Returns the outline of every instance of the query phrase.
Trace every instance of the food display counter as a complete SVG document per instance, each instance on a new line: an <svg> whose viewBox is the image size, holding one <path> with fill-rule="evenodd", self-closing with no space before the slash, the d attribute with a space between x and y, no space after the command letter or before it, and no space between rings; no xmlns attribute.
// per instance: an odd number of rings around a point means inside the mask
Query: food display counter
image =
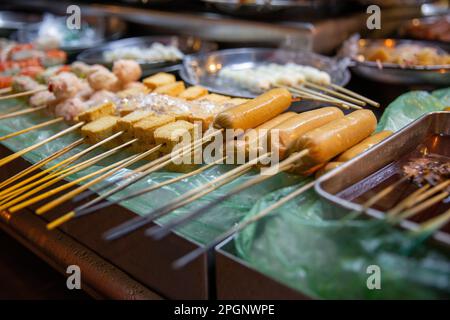
<svg viewBox="0 0 450 320"><path fill-rule="evenodd" d="M447 35L450 23L448 1L394 1L379 3L369 11L366 1L104 1L79 3L17 0L0 4L0 148L0 233L6 234L69 280L71 265L80 269L82 291L94 299L145 300L237 300L258 299L281 300L341 299L448 299L450 291L449 228L450 56ZM377 15L376 10L381 10L380 28L369 28L368 20ZM1 297L9 290L0 283Z"/></svg>

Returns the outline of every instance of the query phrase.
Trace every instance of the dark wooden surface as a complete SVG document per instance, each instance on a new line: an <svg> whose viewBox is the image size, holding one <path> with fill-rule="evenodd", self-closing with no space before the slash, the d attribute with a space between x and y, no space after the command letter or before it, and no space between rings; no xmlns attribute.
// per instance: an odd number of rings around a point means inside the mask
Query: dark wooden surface
<svg viewBox="0 0 450 320"><path fill-rule="evenodd" d="M64 276L56 271L22 245L2 231L0 231L0 299L71 299L84 300L92 298L82 290L68 290L66 286L66 280Z"/></svg>

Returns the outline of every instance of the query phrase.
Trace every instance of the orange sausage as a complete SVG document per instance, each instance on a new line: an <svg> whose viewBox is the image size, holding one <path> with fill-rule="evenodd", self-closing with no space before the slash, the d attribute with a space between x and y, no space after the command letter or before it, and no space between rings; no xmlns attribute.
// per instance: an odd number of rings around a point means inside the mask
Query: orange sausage
<svg viewBox="0 0 450 320"><path fill-rule="evenodd" d="M372 111L368 110L358 110L349 114L342 118L333 121L323 126L308 132L301 137L298 141L296 150L301 150L308 149L308 154L302 159L302 163L312 166L328 162L331 159L350 148L364 139L374 132L378 121Z"/></svg>
<svg viewBox="0 0 450 320"><path fill-rule="evenodd" d="M365 139L361 142L342 153L336 160L336 161L343 162L347 161L355 157L364 152L373 146L377 144L392 134L394 132L390 131L386 130L387 131L382 131L371 136Z"/></svg>
<svg viewBox="0 0 450 320"><path fill-rule="evenodd" d="M234 146L235 150L245 150L245 154L249 154L249 148L254 147L252 148L258 147L258 143L259 139L263 139L270 129L275 128L280 124L289 119L296 116L298 114L294 112L285 112L266 122L258 126L253 130L245 134L242 138L237 140L233 142L230 146Z"/></svg>
<svg viewBox="0 0 450 320"><path fill-rule="evenodd" d="M270 144L274 150L278 151L280 159L283 159L291 153L295 147L298 139L307 132L320 127L334 120L344 117L343 113L339 108L333 107L327 107L301 113L285 121L275 128L271 130L270 137ZM277 142L273 140L276 135L278 132L278 137Z"/></svg>
<svg viewBox="0 0 450 320"><path fill-rule="evenodd" d="M214 128L237 129L242 129L244 130L257 127L275 117L288 109L291 103L292 99L290 92L286 89L280 88L269 90L269 91L245 103L228 109L218 114L215 119L214 124Z"/></svg>

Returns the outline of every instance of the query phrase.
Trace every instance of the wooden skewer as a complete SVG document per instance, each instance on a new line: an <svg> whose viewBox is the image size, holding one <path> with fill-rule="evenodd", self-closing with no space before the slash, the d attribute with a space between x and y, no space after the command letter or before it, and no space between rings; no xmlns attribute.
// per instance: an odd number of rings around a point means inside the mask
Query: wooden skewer
<svg viewBox="0 0 450 320"><path fill-rule="evenodd" d="M147 230L146 234L155 238L159 239L169 234L171 229L178 227L186 223L199 216L236 194L250 187L260 183L270 178L275 174L279 172L285 171L292 167L293 163L305 155L307 151L299 152L299 153L288 158L281 162L275 172L266 171L266 174L257 176L245 182L231 191L224 195L220 197L214 202L206 205L190 213L172 221L160 228L161 227L156 226Z"/></svg>
<svg viewBox="0 0 450 320"><path fill-rule="evenodd" d="M177 269L181 268L197 258L198 257L212 249L230 237L236 234L244 229L249 225L253 223L258 221L267 216L274 210L280 207L297 196L306 191L310 189L314 186L315 181L306 184L301 187L285 197L284 197L275 203L264 209L255 215L239 223L223 233L217 237L211 242L203 247L200 247L192 251L188 254L178 259L174 262L172 266Z"/></svg>
<svg viewBox="0 0 450 320"><path fill-rule="evenodd" d="M75 173L85 169L117 152L125 147L129 146L133 142L127 142L106 152L96 156L81 163L73 167L66 169L62 174L56 175L52 175L48 176L47 182L40 185L36 187L32 187L32 189L26 193L16 197L7 203L0 206L0 211L10 208L13 205L50 186L54 184ZM15 211L16 211L24 207L23 203L18 205ZM33 201L29 204L34 203Z"/></svg>
<svg viewBox="0 0 450 320"><path fill-rule="evenodd" d="M28 128L17 131L0 137L0 141L3 141L10 138L29 132L33 130L45 127L57 123L61 122L65 119L63 117L59 117L59 118L54 119L35 125Z"/></svg>
<svg viewBox="0 0 450 320"><path fill-rule="evenodd" d="M449 192L442 192L423 202L417 206L412 209L407 210L403 212L403 213L399 215L399 219L407 219L428 208L443 200L449 196L450 194Z"/></svg>
<svg viewBox="0 0 450 320"><path fill-rule="evenodd" d="M167 224L161 227L155 226L151 228L146 231L146 235L154 237L156 239L160 239L165 236L169 234L172 229L179 227L190 221L195 218L205 213L220 203L222 203L226 200L234 195L239 193L248 188L252 186L260 183L272 177L274 175L261 175L249 180L238 186L231 191L224 195L218 198L215 202L207 204L204 206L188 214L182 216L171 221ZM288 201L294 197L300 194L298 190L304 190L304 188L300 188L285 198L287 199L280 203L279 206ZM281 171L284 171L290 168L291 164L290 163L285 166L282 166ZM313 182L309 184L306 190L313 186L315 182ZM272 208L275 209L276 207Z"/></svg>
<svg viewBox="0 0 450 320"><path fill-rule="evenodd" d="M42 107L29 108L14 112L10 113L7 113L0 115L0 120L6 119L14 117L31 113L37 112L41 110L46 109L46 106L40 106Z"/></svg>
<svg viewBox="0 0 450 320"><path fill-rule="evenodd" d="M0 94L3 94L8 93L12 91L12 87L8 87L0 89Z"/></svg>
<svg viewBox="0 0 450 320"><path fill-rule="evenodd" d="M137 155L132 155L132 156L102 168L96 171L81 177L77 179L67 183L59 187L53 189L13 207L9 208L8 212L13 213L22 209L30 205L43 200L56 194L73 186L78 184L83 181L87 180L106 171L108 171L135 157Z"/></svg>
<svg viewBox="0 0 450 320"><path fill-rule="evenodd" d="M242 174L252 169L253 166L261 160L271 155L267 153L237 167L218 177L213 180L183 194L172 201L168 204L154 210L148 214L142 217L137 217L126 222L108 231L104 236L106 240L113 240L125 235L151 222L152 220L157 219L171 212L176 209L189 203L214 190L214 186L221 183L223 181L230 181L236 178L238 174Z"/></svg>
<svg viewBox="0 0 450 320"><path fill-rule="evenodd" d="M427 191L425 187L430 185L427 185L419 189L401 202L395 207L387 213L391 219L395 215L406 209L408 209L432 196L434 194L444 189L450 185L450 179L442 182L428 190ZM424 192L418 192L423 189L424 189Z"/></svg>
<svg viewBox="0 0 450 320"><path fill-rule="evenodd" d="M36 212L38 214L42 214L56 207L77 195L87 189L91 186L96 184L102 181L111 176L120 170L141 160L159 149L161 147L156 147L149 150L138 155L132 159L120 165L98 177L83 185L67 193L52 201L51 201L37 209Z"/></svg>
<svg viewBox="0 0 450 320"><path fill-rule="evenodd" d="M156 160L150 163L139 168L134 170L135 173L139 173L139 175L135 176L129 180L124 183L119 184L119 185L105 193L78 207L73 210L77 216L86 215L87 213L87 209L91 207L110 196L126 188L130 185L139 181L146 177L152 173L159 170L163 168L177 159L183 157L185 153L181 152L178 155L161 162ZM201 144L196 145L192 151L196 150L202 146ZM171 155L167 155L162 158L169 156ZM92 212L91 210L88 212Z"/></svg>
<svg viewBox="0 0 450 320"><path fill-rule="evenodd" d="M185 174L179 176L145 188L136 191L128 194L114 201L105 201L97 205L93 205L79 211L75 209L76 216L79 216L88 214L122 202L156 190L168 185L172 184L205 171L213 166L223 162L226 156L216 161L205 165L195 170Z"/></svg>
<svg viewBox="0 0 450 320"><path fill-rule="evenodd" d="M36 93L41 92L47 90L47 88L38 88L40 89L36 89L23 92L16 93L4 96L0 96L0 101L3 100L17 98L32 95Z"/></svg>
<svg viewBox="0 0 450 320"><path fill-rule="evenodd" d="M363 205L364 210L366 210L376 203L377 202L392 192L401 184L406 181L410 178L409 176L405 176L398 180L394 183L388 186L366 201Z"/></svg>
<svg viewBox="0 0 450 320"><path fill-rule="evenodd" d="M307 92L303 90L296 89L291 87L284 87L287 89L292 93L295 95L302 95L314 101L330 103L341 107L345 109L350 109L350 106L346 103L341 103L334 99L329 99L312 94Z"/></svg>
<svg viewBox="0 0 450 320"><path fill-rule="evenodd" d="M122 186L127 186L144 178L147 174L144 175L144 172L150 168L154 167L166 161L166 165L171 161L167 162L174 156L172 154L168 154L136 169L120 178L114 179L101 188L104 189L111 187L116 185L119 180L122 181L129 179L127 182L123 183L115 188L115 189L119 190L119 188L123 189ZM191 145L183 147L182 149L177 151L181 154L192 149L192 150L196 150L200 146L207 142L212 138L217 135L224 131L220 129L207 135L202 138L195 141ZM89 190L72 199L74 202L78 202L96 193L94 190ZM114 189L106 193L106 197L113 194ZM99 200L105 199L105 194L101 195ZM93 204L93 201L99 202L95 199L89 202L89 203ZM78 208L79 209L86 207L86 204ZM137 173L140 176L136 176Z"/></svg>
<svg viewBox="0 0 450 320"><path fill-rule="evenodd" d="M328 99L334 102L343 104L354 109L362 109L362 107L347 101L342 100L337 98L326 95L322 93L317 92L304 87L292 87L296 90L300 90L298 91L303 92L309 93L309 94L318 96L323 98Z"/></svg>
<svg viewBox="0 0 450 320"><path fill-rule="evenodd" d="M379 103L361 95L343 87L332 83L330 83L330 86L335 89L342 92L354 97L355 97L366 102L371 105L375 107L379 107L380 105Z"/></svg>
<svg viewBox="0 0 450 320"><path fill-rule="evenodd" d="M354 103L361 106L365 106L366 104L366 102L358 99L352 98L351 96L345 95L336 91L330 89L326 87L318 85L314 83L310 82L305 82L304 85L323 91L329 93L329 94Z"/></svg>
<svg viewBox="0 0 450 320"><path fill-rule="evenodd" d="M163 168L178 158L183 157L184 155L184 147L176 156L170 157L170 154L163 157L166 157L171 159L152 165L156 160L147 165L140 168L134 170L134 171L138 170L140 171L140 175L134 177L130 180L126 182L121 184L109 191L86 203L76 208L70 212L66 214L71 217L69 220L76 217L84 215L94 211L87 212L87 209L91 207L102 200L124 189L130 185L130 184L135 183L140 180L152 173ZM201 148L202 144L206 142L208 139L202 140L188 147L193 147L192 151L195 152L196 149Z"/></svg>
<svg viewBox="0 0 450 320"><path fill-rule="evenodd" d="M27 168L13 176L5 180L0 183L0 188L2 188L32 172L35 170L40 168L57 158L83 143L84 139L83 137L67 146L64 147L56 152L41 160L37 162L31 166Z"/></svg>
<svg viewBox="0 0 450 320"><path fill-rule="evenodd" d="M428 220L428 221L424 222L421 224L419 229L415 231L417 233L428 232L435 233L433 232L440 229L444 226L450 221L450 209L446 211L446 212Z"/></svg>
<svg viewBox="0 0 450 320"><path fill-rule="evenodd" d="M268 157L271 153L267 153L244 164L238 167L195 189L190 191L179 197L170 203L160 208L155 210L150 214L143 217L138 217L110 230L105 236L107 240L112 240L117 238L137 229L153 220L173 211L175 206L177 206L179 202L185 204L191 201L185 202L185 201L213 185L235 174L241 170L245 170L252 167L262 159ZM261 175L249 180L239 187L244 189L261 182L272 177L273 175L286 170L296 161L305 156L310 151L304 150L300 152L294 153L288 158L284 160L276 166L266 169L265 174ZM233 194L228 193L224 199L227 198ZM219 200L214 203L218 203L223 200Z"/></svg>
<svg viewBox="0 0 450 320"><path fill-rule="evenodd" d="M60 137L75 130L84 125L84 122L80 122L50 137L35 144L24 149L13 154L3 158L4 159L0 159L0 167L16 159L29 152L38 148L43 145Z"/></svg>
<svg viewBox="0 0 450 320"><path fill-rule="evenodd" d="M361 205L362 209L358 211L359 210L354 210L342 218L343 221L354 219L364 213L372 206L380 200L392 192L401 184L409 179L411 177L408 175L404 176L399 180L383 189L379 192L370 198L364 203Z"/></svg>
<svg viewBox="0 0 450 320"><path fill-rule="evenodd" d="M53 166L38 173L29 178L26 179L0 192L0 198L14 190L48 173L48 172L55 171L52 175L57 174L61 174L61 169L66 170L62 168L64 168L75 161L91 151L112 140L121 135L124 132L119 132L93 145L70 157L61 161ZM58 169L59 171L54 170ZM45 179L49 178L42 178Z"/></svg>
<svg viewBox="0 0 450 320"><path fill-rule="evenodd" d="M417 197L430 188L430 184L427 184L417 190L411 194L401 201L395 206L386 213L386 217L389 219L393 219L392 218L403 210L415 204L416 202Z"/></svg>

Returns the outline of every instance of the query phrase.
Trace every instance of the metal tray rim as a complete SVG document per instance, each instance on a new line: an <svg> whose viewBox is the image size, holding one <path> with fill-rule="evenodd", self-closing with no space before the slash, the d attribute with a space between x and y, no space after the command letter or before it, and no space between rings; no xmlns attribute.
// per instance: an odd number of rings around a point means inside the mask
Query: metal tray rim
<svg viewBox="0 0 450 320"><path fill-rule="evenodd" d="M348 161L319 178L314 187L319 196L334 204L353 211L363 211L364 209L362 205L343 199L326 191L322 187L322 183L338 174L342 170L351 166L360 159L367 156L381 148L384 144L395 139L407 129L415 126L419 123L437 114L445 114L450 113L445 111L434 111L426 114L407 125L387 138L381 143L371 148L367 151ZM433 238L450 246L450 236L442 232L438 231L434 234ZM371 208L369 208L364 211L367 215L381 220L384 216L384 212ZM418 224L407 220L403 220L398 224L402 227L408 230L413 230L417 228Z"/></svg>

